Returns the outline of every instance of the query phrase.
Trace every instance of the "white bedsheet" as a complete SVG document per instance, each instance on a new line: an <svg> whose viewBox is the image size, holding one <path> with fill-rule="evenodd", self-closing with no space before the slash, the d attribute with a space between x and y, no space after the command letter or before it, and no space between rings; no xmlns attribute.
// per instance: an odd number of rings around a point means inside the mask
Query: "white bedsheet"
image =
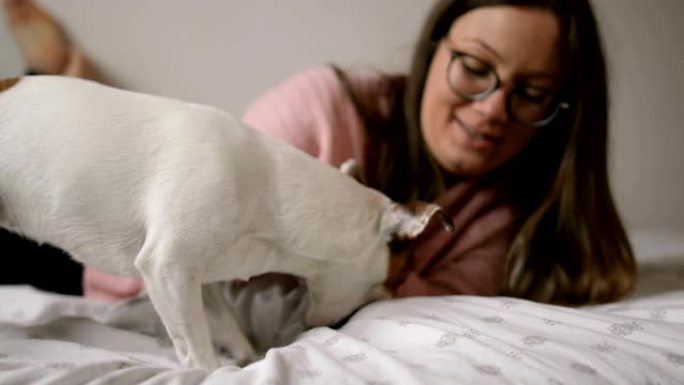
<svg viewBox="0 0 684 385"><path fill-rule="evenodd" d="M394 300L369 305L357 313L341 329L318 328L305 332L294 342L284 347L269 350L264 359L242 369L228 365L214 372L185 369L177 364L174 353L147 301L141 298L118 306L36 291L28 287L14 286L0 287L0 384L255 384L274 385L297 384L551 384L638 384L649 385L684 384L684 248L660 254L661 258L649 258L643 263L637 296L619 303L575 309L539 304L513 298L456 296Z"/></svg>

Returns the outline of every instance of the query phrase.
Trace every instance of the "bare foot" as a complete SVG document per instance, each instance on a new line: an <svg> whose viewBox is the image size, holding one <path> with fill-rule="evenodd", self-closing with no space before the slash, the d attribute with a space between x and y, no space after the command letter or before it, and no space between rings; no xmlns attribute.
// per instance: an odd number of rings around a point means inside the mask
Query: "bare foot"
<svg viewBox="0 0 684 385"><path fill-rule="evenodd" d="M29 69L46 74L61 74L67 65L70 47L66 37L56 20L40 8L30 0L3 0L9 28L23 54Z"/></svg>

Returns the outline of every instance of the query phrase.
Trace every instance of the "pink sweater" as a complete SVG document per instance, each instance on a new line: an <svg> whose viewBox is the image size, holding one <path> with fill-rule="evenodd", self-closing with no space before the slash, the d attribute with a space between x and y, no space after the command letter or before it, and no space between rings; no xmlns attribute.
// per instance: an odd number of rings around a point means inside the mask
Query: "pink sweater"
<svg viewBox="0 0 684 385"><path fill-rule="evenodd" d="M432 233L425 234L414 243L413 254L415 266L398 290L397 295L478 294L496 294L504 281L505 256L513 236L513 210L503 202L502 187L496 184L482 185L475 180L455 185L438 200L452 215L457 230L451 234L436 227ZM300 73L267 92L249 107L244 116L244 122L292 144L325 162L337 166L349 158L364 159L362 153L366 139L366 127L342 91L340 83L331 69L323 68ZM389 105L391 96L389 86L384 78L376 72L350 73L351 87L364 99L378 100L381 105Z"/></svg>
<svg viewBox="0 0 684 385"><path fill-rule="evenodd" d="M414 266L397 290L398 296L465 294L494 295L499 291L505 277L505 256L513 236L513 209L505 204L502 183L464 181L450 188L438 201L452 217L456 228L452 234L435 227L433 231L424 233L413 245ZM366 139L366 127L345 95L332 69L322 68L303 72L294 76L262 95L245 112L244 121L255 128L287 142L327 163L338 166L351 157L362 163ZM92 298L115 300L136 294L142 286L137 279L113 277L87 268L84 278L85 295ZM363 98L372 98L382 104L390 104L391 94L386 79L376 72L349 73L350 86Z"/></svg>

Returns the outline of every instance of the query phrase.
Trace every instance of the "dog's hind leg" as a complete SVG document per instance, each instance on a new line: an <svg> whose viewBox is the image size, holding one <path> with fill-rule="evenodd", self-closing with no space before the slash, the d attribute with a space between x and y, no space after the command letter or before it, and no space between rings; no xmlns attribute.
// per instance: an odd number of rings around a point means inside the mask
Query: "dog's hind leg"
<svg viewBox="0 0 684 385"><path fill-rule="evenodd" d="M185 248L173 242L156 242L148 240L136 259L136 266L140 272L152 304L163 322L172 341L181 362L187 367L214 369L220 367L213 348L208 322L205 315L202 299L200 272L201 267L190 264L182 264L182 261L193 260L192 248Z"/></svg>

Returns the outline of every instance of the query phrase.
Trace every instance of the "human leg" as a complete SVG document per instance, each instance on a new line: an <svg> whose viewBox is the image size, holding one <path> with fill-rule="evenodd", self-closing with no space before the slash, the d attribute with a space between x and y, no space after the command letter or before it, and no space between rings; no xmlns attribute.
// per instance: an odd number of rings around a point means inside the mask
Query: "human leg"
<svg viewBox="0 0 684 385"><path fill-rule="evenodd" d="M64 30L55 18L31 0L4 0L3 2L8 28L23 56L29 74L45 74L62 75L97 80L98 76L91 62L76 45L71 42Z"/></svg>

